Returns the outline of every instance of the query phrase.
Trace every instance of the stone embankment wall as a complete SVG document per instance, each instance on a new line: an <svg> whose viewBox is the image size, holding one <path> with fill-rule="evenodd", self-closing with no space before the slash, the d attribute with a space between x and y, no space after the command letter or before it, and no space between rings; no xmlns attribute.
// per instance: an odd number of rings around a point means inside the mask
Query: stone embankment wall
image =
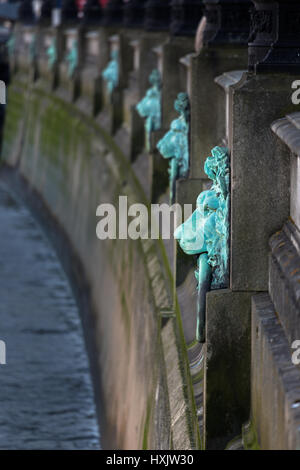
<svg viewBox="0 0 300 470"><path fill-rule="evenodd" d="M87 286L91 308L84 320L94 339L93 368L100 381L96 396L103 405L103 433L108 446L124 448L232 448L294 449L299 447L300 411L299 399L300 383L299 365L292 363L293 343L300 338L299 278L300 274L299 113L299 5L298 1L220 0L158 2L151 0L142 3L132 1L121 11L119 2L111 0L97 18L87 8L81 21L64 13L60 26L51 27L46 17L35 25L16 23L10 50L11 81L2 153L4 165L25 181L30 191L37 195L63 232L78 262ZM210 185L204 169L205 161L214 146L227 147L230 158L230 248L228 281L225 288L209 291L206 297L205 344L196 342L197 284L194 274L198 257L185 255L176 243L159 240L127 240L99 241L96 237L96 207L102 203L118 203L119 195L127 195L129 203L149 203L168 202L169 187L168 164L157 151L157 144L178 115L173 106L179 92L186 92L190 102L188 146L189 150L189 172L175 182L174 201L183 204L195 204L198 195ZM149 87L148 77L155 68L159 71L161 79L161 124L146 142L143 121L135 109ZM111 95L102 74L112 57L120 73Z"/></svg>

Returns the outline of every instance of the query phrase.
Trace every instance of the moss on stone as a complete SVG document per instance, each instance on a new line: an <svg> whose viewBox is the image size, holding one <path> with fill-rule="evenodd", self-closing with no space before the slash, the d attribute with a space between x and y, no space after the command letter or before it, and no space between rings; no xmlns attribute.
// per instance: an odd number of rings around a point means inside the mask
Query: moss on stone
<svg viewBox="0 0 300 470"><path fill-rule="evenodd" d="M46 200L50 207L56 209L59 203L59 216L63 214L64 220L60 221L65 226L72 226L71 219L81 201L81 192L85 191L84 184L94 184L95 192L92 199L93 204L98 198L101 203L102 188L97 186L97 180L93 173L95 167L107 172L113 187L110 192L105 189L104 194L110 193L115 198L120 194L128 195L129 204L136 202L143 203L149 207L150 203L129 162L112 137L105 132L92 117L87 116L75 106L33 84L27 86L13 81L9 91L12 97L8 110L8 118L5 132L4 147L6 146L6 155L10 155L12 146L20 132L20 125L24 126L24 141L22 145L22 171L30 177L30 181ZM131 284L136 262L144 266L144 285L148 285L140 293L153 309L153 318L154 332L152 340L155 351L152 381L149 385L149 395L142 433L143 448L148 448L152 439L154 421L151 417L155 401L157 370L161 366L160 309L168 305L160 305L161 298L156 296L151 270L154 261L159 264L158 281L171 298L173 283L172 273L162 240L137 240L134 244L130 241L125 243L113 240L107 243L106 255L110 262L112 271L116 281L122 312L127 338L129 344L133 318L131 310L134 294ZM176 305L176 336L181 362L181 373L185 400L188 404L187 420L189 429L190 440L196 448L201 447L192 384L179 309ZM74 182L69 178L76 164L80 175L80 182L74 192ZM96 216L91 216L96 206L92 204L86 209L90 215L86 219L89 223L96 222ZM98 141L102 142L105 152L94 150L93 146ZM95 227L90 227L89 233L95 237ZM92 164L94 157L98 165ZM124 282L124 270L126 266L126 274ZM96 241L91 238L91 244Z"/></svg>
<svg viewBox="0 0 300 470"><path fill-rule="evenodd" d="M146 413L144 426L143 439L142 446L142 450L147 450L148 448L148 443L150 427L151 408L151 399L149 398L148 400Z"/></svg>
<svg viewBox="0 0 300 470"><path fill-rule="evenodd" d="M24 118L25 104L25 95L24 88L17 87L13 89L9 87L8 90L8 95L7 99L8 105L6 110L6 114L4 130L5 140L4 138L2 153L2 157L5 161L11 153L14 144L16 139L20 132L20 127L22 123Z"/></svg>
<svg viewBox="0 0 300 470"><path fill-rule="evenodd" d="M258 440L258 438L256 430L253 421L250 421L242 427L242 436L244 448L246 450L261 450Z"/></svg>

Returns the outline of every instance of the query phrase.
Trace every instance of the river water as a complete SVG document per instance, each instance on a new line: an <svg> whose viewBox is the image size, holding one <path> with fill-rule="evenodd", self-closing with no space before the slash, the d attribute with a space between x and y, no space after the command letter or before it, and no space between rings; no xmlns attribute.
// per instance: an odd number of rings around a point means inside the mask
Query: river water
<svg viewBox="0 0 300 470"><path fill-rule="evenodd" d="M70 286L54 251L42 231L29 212L15 197L2 181L0 181L0 339L6 342L6 365L0 365L0 449L100 449L100 440L88 361L85 349L79 314Z"/></svg>

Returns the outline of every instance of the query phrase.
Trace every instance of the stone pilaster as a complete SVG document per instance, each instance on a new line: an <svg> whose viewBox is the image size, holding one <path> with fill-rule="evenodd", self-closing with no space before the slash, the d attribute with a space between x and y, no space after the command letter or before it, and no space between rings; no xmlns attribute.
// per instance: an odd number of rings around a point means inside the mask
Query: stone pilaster
<svg viewBox="0 0 300 470"><path fill-rule="evenodd" d="M81 81L81 95L77 103L78 106L86 113L93 116L97 115L102 105L102 100L101 55L100 56L101 48L100 33L99 29L86 27L83 35Z"/></svg>
<svg viewBox="0 0 300 470"><path fill-rule="evenodd" d="M204 346L204 389L203 412L203 438L207 449L224 448L229 441L238 434L250 411L250 334L251 290L250 286L234 290L230 281L229 289L213 290L207 294L206 315L206 342ZM216 75L233 70L246 69L248 61L247 44L250 28L250 12L251 2L247 0L232 1L224 0L215 1L203 0L204 8L203 16L197 32L196 45L196 54L188 55L182 63L186 66L187 74L186 88L191 97L191 163L190 178L199 180L199 194L207 182L204 170L204 163L212 148L217 145L226 146L226 98L214 81ZM241 75L226 78L235 84L240 81ZM237 216L234 226L240 221ZM239 357L239 363L235 362L235 357ZM236 194L233 200L236 204ZM282 165L283 173L286 168Z"/></svg>
<svg viewBox="0 0 300 470"><path fill-rule="evenodd" d="M61 50L59 55L60 59L58 66L58 75L57 86L58 84L57 94L63 98L71 102L76 100L80 96L81 90L81 75L83 59L83 50L82 46L83 42L83 32L81 28L70 27L62 29L61 38Z"/></svg>
<svg viewBox="0 0 300 470"><path fill-rule="evenodd" d="M58 50L59 40L58 38L59 28L43 27L38 28L38 34L37 67L39 80L43 87L49 91L53 91L53 90L57 84L58 66L58 58L59 54Z"/></svg>
<svg viewBox="0 0 300 470"><path fill-rule="evenodd" d="M109 89L108 82L104 79L102 70L102 90L103 108L97 119L100 125L109 133L113 135L118 131L123 121L123 90L125 86L126 66L124 63L126 43L123 39L123 35L121 34L115 34L109 37L109 59L106 65L106 69L113 60L118 63L117 67L118 71L117 76L117 82L111 90Z"/></svg>
<svg viewBox="0 0 300 470"><path fill-rule="evenodd" d="M252 353L251 410L252 426L258 437L258 443L264 450L275 449L294 450L299 448L300 432L300 405L299 401L300 375L299 365L293 359L294 353L298 359L298 355L293 342L299 339L300 329L299 325L300 311L299 301L300 297L300 219L299 215L300 197L300 164L299 127L300 113L296 112L274 121L271 128L278 138L276 142L280 150L281 158L290 164L290 216L281 230L274 233L270 239L269 274L269 292L255 296L252 301Z"/></svg>
<svg viewBox="0 0 300 470"><path fill-rule="evenodd" d="M224 114L221 109L224 108L224 98L214 83L214 79L217 75L228 71L246 69L248 60L247 51L247 40L250 29L250 11L251 2L247 0L230 1L226 0L213 1L209 0L203 0L204 8L204 15L199 26L196 39L196 54L190 55L190 76L189 83L191 96L193 96L191 108L191 177L196 178L205 178L204 167L204 162L211 149L216 145L223 145L224 131ZM210 112L203 112L204 108Z"/></svg>
<svg viewBox="0 0 300 470"><path fill-rule="evenodd" d="M300 257L300 144L300 132L299 128L300 120L300 112L288 115L284 118L276 120L272 125L272 130L279 138L279 146L282 141L285 145L282 154L288 149L290 164L290 219L286 223L281 231L274 234L270 241L271 253L269 269L269 290L272 301L279 316L286 335L290 343L300 338Z"/></svg>
<svg viewBox="0 0 300 470"><path fill-rule="evenodd" d="M257 444L264 450L298 450L300 443L300 412L299 400L300 378L299 366L293 365L292 356L295 351L291 348L291 344L285 335L281 323L278 319L278 313L267 292L252 297L252 357L251 380L251 412L252 428L257 436Z"/></svg>
<svg viewBox="0 0 300 470"><path fill-rule="evenodd" d="M261 9L252 12L252 31L249 51L251 70L259 73L250 73L238 71L224 73L217 81L226 92L225 111L220 116L226 123L226 141L231 153L231 203L230 290L233 296L248 295L269 290L270 296L264 293L254 297L252 309L252 365L252 416L264 448L289 448L295 436L288 437L286 432L290 418L277 413L279 405L287 410L294 391L290 389L285 396L286 384L283 375L290 381L284 370L292 372L289 349L285 333L290 325L295 334L299 310L291 300L295 295L292 290L296 283L299 261L295 247L299 242L289 240L288 228L293 226L289 223L279 232L289 216L290 193L293 187L294 169L291 173L288 153L282 144L273 136L269 126L276 117L296 109L291 99L293 82L298 77L284 73L267 74L262 72L296 72L294 48L289 49L287 40L285 54L281 55L283 42L280 42L280 15L291 3L271 2L260 4ZM297 121L290 114L285 121L272 126L277 134L282 132L295 143ZM214 341L208 353L206 368L206 397L209 397L211 387L209 381L211 357L218 352L218 341ZM235 315L239 322L249 317L248 299L244 306L236 308ZM235 328L226 324L222 334L234 338ZM209 429L209 402L204 405L208 436L213 428ZM269 258L269 239L275 233L271 241L272 254ZM276 337L276 348L270 344ZM233 380L228 373L228 384ZM217 395L216 385L211 390ZM216 374L216 365L211 372ZM253 28L253 20L258 27ZM208 320L211 314L207 311ZM271 328L266 324L270 321Z"/></svg>
<svg viewBox="0 0 300 470"><path fill-rule="evenodd" d="M36 51L37 53L36 44L37 30L34 24L25 23L25 24L18 23L15 28L15 45L16 49L15 56L15 66L20 74L26 76L31 80L35 80L37 76L36 57Z"/></svg>

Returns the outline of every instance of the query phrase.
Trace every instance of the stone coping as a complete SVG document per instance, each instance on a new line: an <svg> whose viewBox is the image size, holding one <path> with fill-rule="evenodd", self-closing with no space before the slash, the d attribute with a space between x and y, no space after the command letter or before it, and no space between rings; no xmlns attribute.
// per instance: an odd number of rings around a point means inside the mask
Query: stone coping
<svg viewBox="0 0 300 470"><path fill-rule="evenodd" d="M295 112L297 113L290 114L283 118L277 120L272 123L271 128L274 133L286 144L294 155L300 156L300 112Z"/></svg>

